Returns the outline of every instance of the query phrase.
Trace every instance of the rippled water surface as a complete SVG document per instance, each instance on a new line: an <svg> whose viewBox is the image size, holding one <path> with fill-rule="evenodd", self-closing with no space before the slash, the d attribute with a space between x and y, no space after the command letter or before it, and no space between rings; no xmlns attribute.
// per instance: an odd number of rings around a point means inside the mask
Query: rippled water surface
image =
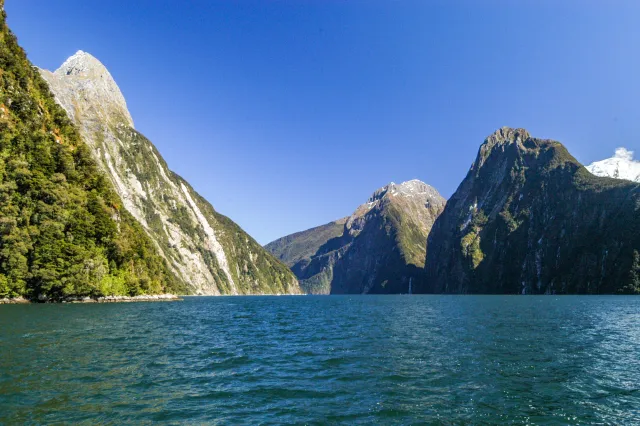
<svg viewBox="0 0 640 426"><path fill-rule="evenodd" d="M77 305L0 306L0 424L29 423L186 423L255 424L320 423L447 424L522 423L539 424L640 423L640 297L348 296L342 297L249 297L187 298L184 302Z"/></svg>

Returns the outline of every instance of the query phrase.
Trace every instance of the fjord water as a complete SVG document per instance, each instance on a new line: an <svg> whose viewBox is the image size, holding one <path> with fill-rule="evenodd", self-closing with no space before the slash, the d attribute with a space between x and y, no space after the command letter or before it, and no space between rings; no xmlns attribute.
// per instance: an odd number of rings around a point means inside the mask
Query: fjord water
<svg viewBox="0 0 640 426"><path fill-rule="evenodd" d="M0 306L0 424L80 422L93 423L251 423L274 424L299 423L436 423L626 424L640 422L640 297L529 296L320 296L316 297L251 297L187 298L184 302L158 303Z"/></svg>

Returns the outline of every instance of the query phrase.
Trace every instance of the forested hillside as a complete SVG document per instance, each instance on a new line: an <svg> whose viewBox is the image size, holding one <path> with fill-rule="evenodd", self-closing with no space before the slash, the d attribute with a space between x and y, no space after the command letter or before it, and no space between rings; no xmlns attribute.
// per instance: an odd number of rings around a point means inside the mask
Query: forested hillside
<svg viewBox="0 0 640 426"><path fill-rule="evenodd" d="M179 292L183 290L138 223L124 209L110 182L99 172L87 146L83 143L64 110L55 103L47 85L29 61L6 24L6 16L3 9L0 25L0 297L24 296L33 299L59 299L70 296L131 295L148 293Z"/></svg>
<svg viewBox="0 0 640 426"><path fill-rule="evenodd" d="M487 138L481 147L471 169L434 225L428 238L426 264L427 287L420 291L440 293L576 294L640 293L640 184L632 182L593 175L575 159L561 143L551 140L534 138L526 130L503 127Z"/></svg>

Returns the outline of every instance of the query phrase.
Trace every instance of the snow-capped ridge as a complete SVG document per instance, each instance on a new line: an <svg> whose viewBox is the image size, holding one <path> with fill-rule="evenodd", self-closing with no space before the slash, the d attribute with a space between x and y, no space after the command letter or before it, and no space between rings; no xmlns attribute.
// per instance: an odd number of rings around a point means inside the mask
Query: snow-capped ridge
<svg viewBox="0 0 640 426"><path fill-rule="evenodd" d="M634 152L623 147L620 147L615 150L614 156L610 158L592 163L586 167L588 171L597 176L614 178L627 180L635 182L640 182L640 161L634 159Z"/></svg>

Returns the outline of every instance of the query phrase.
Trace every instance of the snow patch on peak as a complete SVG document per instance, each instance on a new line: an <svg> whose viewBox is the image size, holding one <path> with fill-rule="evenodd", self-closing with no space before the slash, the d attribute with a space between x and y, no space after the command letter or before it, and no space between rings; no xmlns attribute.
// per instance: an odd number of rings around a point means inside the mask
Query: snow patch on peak
<svg viewBox="0 0 640 426"><path fill-rule="evenodd" d="M627 180L635 182L640 182L640 161L633 159L634 152L623 147L619 147L615 151L614 157L592 163L586 167L588 171L597 176L614 178Z"/></svg>
<svg viewBox="0 0 640 426"><path fill-rule="evenodd" d="M417 179L413 179L408 181L402 182L399 186L398 184L399 187L411 192L421 191L430 186L427 184Z"/></svg>
<svg viewBox="0 0 640 426"><path fill-rule="evenodd" d="M441 197L437 190L431 186L417 179L413 179L399 184L392 182L387 185L380 188L373 193L366 204L370 208L377 204L378 201L387 197L394 197L398 196L407 197L413 197L415 196L429 198L439 198Z"/></svg>
<svg viewBox="0 0 640 426"><path fill-rule="evenodd" d="M406 181L396 186L399 193L405 196L411 197L415 196L440 197L440 195L436 189L429 185L417 179L411 179L413 180Z"/></svg>

